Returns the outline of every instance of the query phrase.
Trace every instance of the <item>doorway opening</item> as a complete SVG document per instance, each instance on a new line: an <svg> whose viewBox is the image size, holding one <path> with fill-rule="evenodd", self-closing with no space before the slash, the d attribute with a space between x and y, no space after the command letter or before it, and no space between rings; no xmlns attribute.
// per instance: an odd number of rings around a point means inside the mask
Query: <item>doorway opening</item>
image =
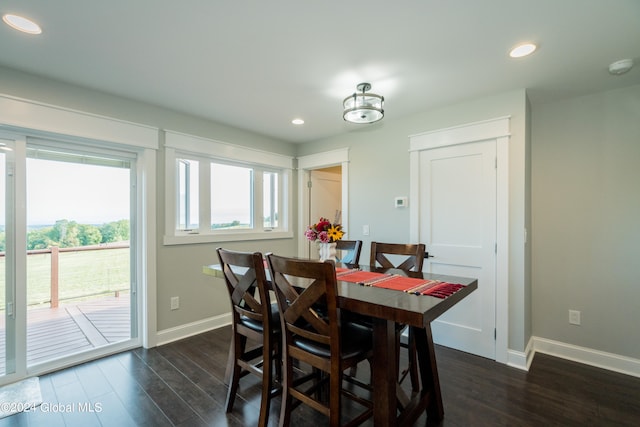
<svg viewBox="0 0 640 427"><path fill-rule="evenodd" d="M339 217L344 230L349 230L348 179L349 175L348 148L327 152L298 157L298 198L299 202L298 219L298 256L308 258L318 256L316 247L304 237L304 231L308 225L317 222L320 216L326 217L331 221L335 221L336 211L339 211Z"/></svg>

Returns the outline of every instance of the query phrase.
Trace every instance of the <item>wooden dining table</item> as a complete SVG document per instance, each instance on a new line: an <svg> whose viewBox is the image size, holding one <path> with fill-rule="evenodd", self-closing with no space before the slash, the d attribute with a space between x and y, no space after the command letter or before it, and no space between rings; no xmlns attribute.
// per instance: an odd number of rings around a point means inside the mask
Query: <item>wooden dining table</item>
<svg viewBox="0 0 640 427"><path fill-rule="evenodd" d="M426 411L429 422L442 420L444 412L430 323L463 299L477 288L477 279L404 270L375 268L365 265L337 264L337 269L379 273L396 276L463 285L446 297L439 297L412 293L343 280L346 276L338 275L338 304L341 309L371 317L373 326L374 350L372 371L374 426L402 426L411 425ZM421 389L411 397L401 396L402 392L397 382L397 370L388 368L398 366L398 356L396 352L396 344L397 324L409 325L415 338L418 360ZM225 278L219 264L203 266L203 273L214 277Z"/></svg>

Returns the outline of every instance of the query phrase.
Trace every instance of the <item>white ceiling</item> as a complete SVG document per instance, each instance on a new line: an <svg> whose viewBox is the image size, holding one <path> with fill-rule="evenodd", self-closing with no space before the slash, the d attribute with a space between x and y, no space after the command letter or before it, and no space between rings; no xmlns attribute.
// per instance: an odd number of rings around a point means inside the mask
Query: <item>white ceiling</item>
<svg viewBox="0 0 640 427"><path fill-rule="evenodd" d="M385 96L385 120L373 126L384 126L385 121L468 99L526 87L532 104L640 83L640 0L366 0L327 0L323 1L291 0L135 0L55 0L8 0L0 2L0 14L17 13L39 22L44 32L39 36L26 35L0 24L0 65L195 115L291 142L306 142L358 129L361 125L346 124L342 118L342 101L361 81L371 82L373 92ZM529 58L510 59L507 54L510 48L523 40L537 43L540 49ZM638 65L625 75L613 76L606 71L610 62L632 57ZM293 126L290 121L298 116L307 122L302 126Z"/></svg>

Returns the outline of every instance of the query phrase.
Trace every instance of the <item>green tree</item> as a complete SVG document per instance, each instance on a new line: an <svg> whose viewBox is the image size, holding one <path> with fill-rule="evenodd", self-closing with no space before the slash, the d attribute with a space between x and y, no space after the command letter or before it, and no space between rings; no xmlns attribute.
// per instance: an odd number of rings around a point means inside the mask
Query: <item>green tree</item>
<svg viewBox="0 0 640 427"><path fill-rule="evenodd" d="M124 241L128 241L130 236L129 220L121 220L112 222L105 224L100 227L100 231L102 235L102 243L117 242Z"/></svg>
<svg viewBox="0 0 640 427"><path fill-rule="evenodd" d="M78 236L81 246L95 245L101 243L102 239L102 235L99 228L97 226L85 224L80 224L78 228L79 230Z"/></svg>
<svg viewBox="0 0 640 427"><path fill-rule="evenodd" d="M27 237L27 249L30 250L41 249L45 249L58 244L57 241L52 240L51 235L55 233L53 233L53 227L49 227L45 228L37 229L29 231Z"/></svg>
<svg viewBox="0 0 640 427"><path fill-rule="evenodd" d="M69 247L75 247L80 246L79 229L78 223L74 221L69 221L65 219L57 221L53 228L52 240L56 240L59 242L59 246L64 248Z"/></svg>

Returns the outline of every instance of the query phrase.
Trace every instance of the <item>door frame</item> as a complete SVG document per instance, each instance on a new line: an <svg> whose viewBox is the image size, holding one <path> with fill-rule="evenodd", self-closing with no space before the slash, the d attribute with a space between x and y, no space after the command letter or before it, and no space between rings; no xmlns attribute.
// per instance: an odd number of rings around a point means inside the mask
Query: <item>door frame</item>
<svg viewBox="0 0 640 427"><path fill-rule="evenodd" d="M15 97L0 93L0 124L3 133L12 134L16 138L25 138L21 147L26 147L26 136L60 139L71 143L85 141L116 148L126 147L138 153L136 175L137 211L139 226L135 231L139 244L136 250L135 258L138 265L138 274L136 278L138 294L138 344L146 348L154 347L157 343L156 241L156 157L159 146L159 129L149 126ZM26 377L43 373L47 370L27 370L25 361L16 360L16 372L0 378L0 386ZM26 236L26 216L16 215L14 226L17 233ZM27 279L20 275L27 269L25 264L16 265L16 282L23 283ZM15 182L15 194L26 194L26 181L20 179ZM26 337L16 337L16 350L26 354ZM26 240L19 239L14 244L15 253L26 253ZM17 317L16 330L26 331L26 315ZM58 367L70 366L81 361L69 359ZM26 295L21 299L16 299L16 304L26 304ZM113 347L113 352L122 351L124 347L117 349ZM16 165L16 169L25 169L23 165ZM26 158L23 152L21 158Z"/></svg>
<svg viewBox="0 0 640 427"><path fill-rule="evenodd" d="M348 187L349 171L348 167L349 163L349 148L345 148L298 157L298 231L298 256L306 258L309 257L309 246L304 235L304 229L306 228L309 215L310 190L306 184L310 179L310 170L319 169L334 166L341 166L342 196L341 200L342 214L342 225L345 230L349 230Z"/></svg>
<svg viewBox="0 0 640 427"><path fill-rule="evenodd" d="M417 239L420 234L419 188L421 175L419 157L420 151L462 144L491 140L496 140L496 250L495 329L495 360L500 363L508 364L509 311L509 290L508 286L509 268L508 260L509 248L509 199L508 195L509 159L509 153L508 148L510 136L510 117L506 116L422 133L409 136L410 140L410 198L416 201L410 204L410 235Z"/></svg>

